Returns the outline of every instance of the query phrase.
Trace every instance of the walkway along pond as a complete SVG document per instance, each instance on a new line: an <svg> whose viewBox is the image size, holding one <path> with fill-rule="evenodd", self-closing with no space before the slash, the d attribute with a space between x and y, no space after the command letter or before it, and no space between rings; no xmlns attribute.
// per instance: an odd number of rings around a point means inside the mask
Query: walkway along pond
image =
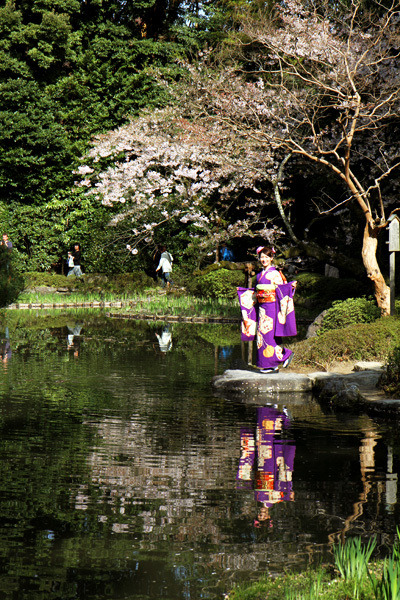
<svg viewBox="0 0 400 600"><path fill-rule="evenodd" d="M380 553L393 541L400 515L396 479L400 464L400 432L396 418L385 419L360 412L335 413L317 401L309 391L266 395L216 393L210 382L227 371L244 368L236 323L219 325L149 322L109 319L100 311L14 311L6 311L1 320L0 407L0 496L2 552L1 595L6 600L25 597L31 600L167 599L174 600L220 599L236 582L257 578L263 573L274 575L331 559L330 543L345 535L377 536ZM242 450L257 432L263 407L273 411L260 421L275 423L263 439L264 447L276 450L280 469L268 471L268 464L259 465L257 455L245 457ZM259 477L270 480L272 495L264 499L257 488Z"/></svg>

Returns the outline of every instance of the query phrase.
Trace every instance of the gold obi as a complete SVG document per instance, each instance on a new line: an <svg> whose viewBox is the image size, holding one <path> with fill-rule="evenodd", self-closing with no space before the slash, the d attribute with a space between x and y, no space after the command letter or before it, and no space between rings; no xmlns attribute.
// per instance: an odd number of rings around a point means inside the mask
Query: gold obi
<svg viewBox="0 0 400 600"><path fill-rule="evenodd" d="M260 285L257 285L256 290L256 294L257 302L259 303L276 302L276 290L275 292L276 286L273 284L264 284Z"/></svg>

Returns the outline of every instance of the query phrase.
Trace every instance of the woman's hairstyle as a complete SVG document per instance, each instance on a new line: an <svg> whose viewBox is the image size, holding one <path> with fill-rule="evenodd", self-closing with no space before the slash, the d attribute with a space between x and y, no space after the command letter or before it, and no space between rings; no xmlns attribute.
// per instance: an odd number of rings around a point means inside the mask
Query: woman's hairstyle
<svg viewBox="0 0 400 600"><path fill-rule="evenodd" d="M275 253L276 253L275 249L271 246L259 246L256 251L259 256L262 253L266 254L267 256L274 257Z"/></svg>

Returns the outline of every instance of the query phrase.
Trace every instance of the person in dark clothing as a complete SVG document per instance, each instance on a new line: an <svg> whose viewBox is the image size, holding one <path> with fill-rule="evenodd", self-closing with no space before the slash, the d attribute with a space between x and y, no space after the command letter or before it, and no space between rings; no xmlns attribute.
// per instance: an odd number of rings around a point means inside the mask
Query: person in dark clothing
<svg viewBox="0 0 400 600"><path fill-rule="evenodd" d="M12 240L9 240L8 234L4 233L2 236L2 240L0 241L0 245L3 246L7 253L7 258L6 256L5 261L6 271L9 272L10 266L10 262L13 245L11 241Z"/></svg>
<svg viewBox="0 0 400 600"><path fill-rule="evenodd" d="M154 252L152 257L153 269L153 278L157 283L158 278L157 267L159 263L161 257L161 253L160 246L157 246Z"/></svg>
<svg viewBox="0 0 400 600"><path fill-rule="evenodd" d="M3 234L2 236L2 240L0 243L0 244L4 246L11 252L13 245L11 241L9 239L8 234Z"/></svg>
<svg viewBox="0 0 400 600"><path fill-rule="evenodd" d="M234 255L231 249L230 249L225 245L227 244L222 244L220 252L221 260L226 261L233 261L234 259Z"/></svg>
<svg viewBox="0 0 400 600"><path fill-rule="evenodd" d="M68 276L72 275L73 274L77 277L81 277L83 274L81 268L81 256L80 243L79 245L78 243L74 245L74 249L72 253L73 259L73 269L68 272Z"/></svg>

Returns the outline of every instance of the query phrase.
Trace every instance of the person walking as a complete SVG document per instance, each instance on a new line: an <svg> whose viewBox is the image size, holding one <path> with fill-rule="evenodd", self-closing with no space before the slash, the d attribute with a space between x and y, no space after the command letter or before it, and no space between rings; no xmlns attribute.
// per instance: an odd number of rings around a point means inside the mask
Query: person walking
<svg viewBox="0 0 400 600"><path fill-rule="evenodd" d="M74 263L73 272L76 277L81 277L83 274L81 268L81 254L80 245L81 244L77 243L74 245L73 258Z"/></svg>
<svg viewBox="0 0 400 600"><path fill-rule="evenodd" d="M12 240L9 240L8 234L4 233L2 236L2 240L0 243L1 245L6 247L7 248L10 253L12 251L13 245L11 241Z"/></svg>
<svg viewBox="0 0 400 600"><path fill-rule="evenodd" d="M9 240L8 234L4 233L2 236L2 240L0 241L0 245L3 246L4 250L6 251L6 255L4 258L5 262L4 262L6 269L7 273L9 272L10 268L10 264L11 256L13 245L11 241L12 240Z"/></svg>
<svg viewBox="0 0 400 600"><path fill-rule="evenodd" d="M69 251L68 254L67 261L68 271L67 276L71 276L73 274L74 266L74 259L73 255L71 251Z"/></svg>
<svg viewBox="0 0 400 600"><path fill-rule="evenodd" d="M156 272L161 271L162 281L162 287L170 287L170 285L173 285L173 281L171 279L172 266L173 258L171 254L167 251L166 246L161 246L161 255L159 263Z"/></svg>

